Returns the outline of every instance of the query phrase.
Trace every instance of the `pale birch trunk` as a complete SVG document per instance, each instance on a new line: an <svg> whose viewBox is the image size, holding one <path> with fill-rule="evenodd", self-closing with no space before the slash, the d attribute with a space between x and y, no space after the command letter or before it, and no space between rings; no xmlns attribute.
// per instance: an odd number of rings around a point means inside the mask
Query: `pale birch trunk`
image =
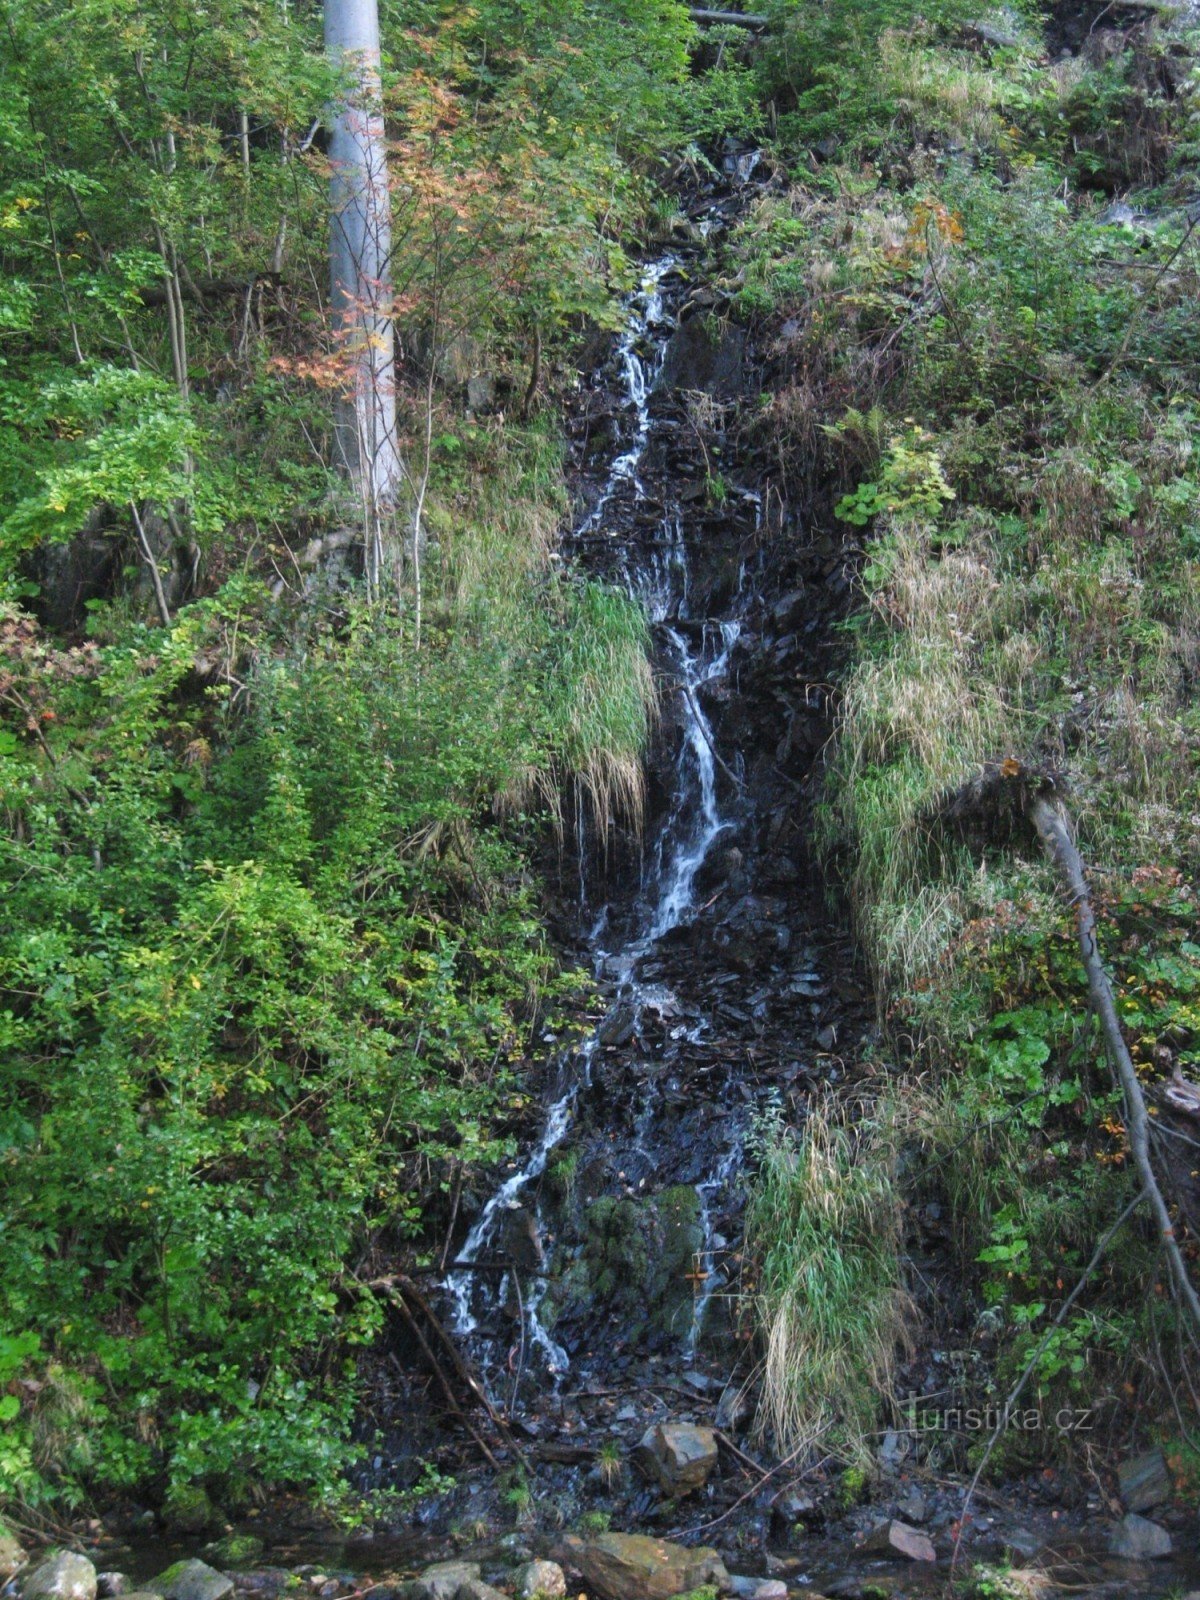
<svg viewBox="0 0 1200 1600"><path fill-rule="evenodd" d="M403 472L397 445L393 330L391 316L391 220L381 96L378 0L326 0L324 17L326 50L343 75L343 99L335 106L329 155L331 164L331 298L334 332L352 368L350 393L337 407L335 430L337 455L363 507L368 587L377 590L382 567L383 533L399 493Z"/></svg>

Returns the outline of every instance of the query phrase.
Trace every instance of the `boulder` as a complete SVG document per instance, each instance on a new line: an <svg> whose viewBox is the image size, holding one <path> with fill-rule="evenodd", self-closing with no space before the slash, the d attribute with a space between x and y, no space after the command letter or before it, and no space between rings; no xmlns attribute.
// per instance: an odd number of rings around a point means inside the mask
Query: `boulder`
<svg viewBox="0 0 1200 1600"><path fill-rule="evenodd" d="M540 1596L545 1600L559 1600L566 1595L566 1580L562 1567L555 1562L547 1560L531 1560L517 1570L515 1577L515 1593L518 1600L534 1600Z"/></svg>
<svg viewBox="0 0 1200 1600"><path fill-rule="evenodd" d="M26 1552L5 1524L0 1521L0 1583L6 1582L10 1578L23 1566L28 1558Z"/></svg>
<svg viewBox="0 0 1200 1600"><path fill-rule="evenodd" d="M481 1569L479 1563L460 1561L443 1561L425 1568L409 1587L409 1600L455 1600L463 1585L480 1579Z"/></svg>
<svg viewBox="0 0 1200 1600"><path fill-rule="evenodd" d="M875 1529L867 1538L862 1547L867 1552L885 1555L900 1555L911 1561L934 1562L937 1558L933 1544L926 1534L900 1521L892 1520Z"/></svg>
<svg viewBox="0 0 1200 1600"><path fill-rule="evenodd" d="M27 1575L21 1585L22 1600L97 1600L97 1575L93 1564L83 1556L71 1551L58 1551L52 1553Z"/></svg>
<svg viewBox="0 0 1200 1600"><path fill-rule="evenodd" d="M669 1496L678 1497L691 1493L703 1487L718 1461L718 1449L714 1432L711 1428L685 1423L660 1423L649 1428L642 1437L636 1452L638 1462L647 1475L658 1482Z"/></svg>
<svg viewBox="0 0 1200 1600"><path fill-rule="evenodd" d="M197 1558L177 1562L146 1584L146 1590L167 1600L224 1600L234 1592L233 1580Z"/></svg>
<svg viewBox="0 0 1200 1600"><path fill-rule="evenodd" d="M1151 1510L1170 1499L1173 1492L1173 1483L1161 1449L1154 1449L1121 1464L1117 1473L1119 1489L1122 1501L1128 1512L1141 1513Z"/></svg>
<svg viewBox="0 0 1200 1600"><path fill-rule="evenodd" d="M126 1574L119 1571L106 1571L97 1574L97 1593L100 1600L117 1600L117 1597L123 1597L134 1590L136 1586Z"/></svg>
<svg viewBox="0 0 1200 1600"><path fill-rule="evenodd" d="M1164 1558L1172 1553L1172 1539L1170 1533L1160 1525L1135 1513L1130 1513L1113 1529L1110 1539L1110 1552L1121 1559L1139 1561Z"/></svg>
<svg viewBox="0 0 1200 1600"><path fill-rule="evenodd" d="M728 1574L716 1551L710 1547L691 1548L649 1536L608 1533L586 1539L568 1535L555 1553L563 1564L580 1571L588 1588L605 1600L666 1600L712 1583L724 1591L728 1584Z"/></svg>

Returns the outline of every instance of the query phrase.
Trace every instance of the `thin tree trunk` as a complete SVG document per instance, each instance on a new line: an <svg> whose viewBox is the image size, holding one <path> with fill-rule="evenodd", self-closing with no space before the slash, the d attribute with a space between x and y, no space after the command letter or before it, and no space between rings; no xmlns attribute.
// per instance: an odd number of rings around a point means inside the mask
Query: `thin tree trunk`
<svg viewBox="0 0 1200 1600"><path fill-rule="evenodd" d="M1040 796L1034 800L1029 813L1048 856L1060 873L1074 910L1079 947L1087 979L1089 994L1112 1070L1123 1093L1130 1150L1164 1245L1177 1302L1195 1333L1200 1332L1200 1299L1191 1281L1167 1205L1153 1168L1150 1150L1150 1121L1144 1094L1120 1026L1113 991L1098 949L1095 919L1083 866L1066 812L1060 804Z"/></svg>
<svg viewBox="0 0 1200 1600"><path fill-rule="evenodd" d="M335 422L336 454L364 508L368 588L377 589L381 567L383 526L397 498L403 475L397 446L394 355L390 277L391 219L381 94L378 0L325 0L325 44L331 59L343 74L343 97L335 107L329 154L331 165L331 297L334 331L348 361L347 396L338 406Z"/></svg>

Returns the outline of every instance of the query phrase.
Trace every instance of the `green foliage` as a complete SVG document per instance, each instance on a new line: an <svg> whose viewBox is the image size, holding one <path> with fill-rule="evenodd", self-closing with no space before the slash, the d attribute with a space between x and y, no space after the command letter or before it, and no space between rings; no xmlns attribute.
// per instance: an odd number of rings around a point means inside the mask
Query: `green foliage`
<svg viewBox="0 0 1200 1600"><path fill-rule="evenodd" d="M0 1077L0 1176L7 1214L4 1325L33 1330L9 1352L14 1361L55 1360L82 1377L95 1449L87 1462L48 1449L37 1464L18 1446L6 1464L3 1493L22 1497L133 1483L161 1462L175 1484L203 1478L239 1492L246 1479L336 1487L355 1393L346 1353L375 1334L381 1309L344 1267L373 1235L397 1241L418 1231L428 1171L501 1153L492 1126L542 1010L574 991L544 950L521 851L489 818L494 797L611 756L618 736L593 707L600 663L614 689L644 682L643 619L627 602L572 585L528 613L523 640L474 632L467 616L429 631L418 655L400 622L354 609L294 644L267 624L253 585L183 611L171 631L134 629L109 646L58 651L15 611L4 616L1 874L10 915L0 957L4 1065ZM580 620L574 635L558 632L559 605ZM45 1392L31 1403L34 1432L47 1407ZM645 705L625 736L644 736Z"/></svg>
<svg viewBox="0 0 1200 1600"><path fill-rule="evenodd" d="M736 238L744 310L766 320L787 378L757 421L787 474L806 484L818 451L828 473L831 511L867 533L861 570L863 609L846 627L849 658L818 824L826 850L842 864L881 989L918 1065L895 1136L907 1150L907 1192L938 1202L952 1219L961 1268L980 1296L979 1341L994 1394L1005 1392L1039 1344L1105 1229L1132 1195L1121 1109L1086 1017L1086 991L1071 928L1033 836L985 816L947 822L947 801L987 763L1054 769L1067 776L1101 911L1101 941L1139 1072L1150 1082L1176 1068L1190 1076L1196 1055L1195 884L1200 867L1195 805L1200 749L1189 670L1200 636L1194 404L1200 357L1188 309L1199 287L1182 181L1173 176L1194 135L1193 87L1182 67L1196 43L1166 24L1131 29L1123 47L1050 69L1021 18L994 18L1012 42L983 42L957 6L785 5L764 66L796 184L753 210ZM1035 1377L1043 1404L1120 1402L1137 1380L1141 1397L1169 1409L1169 1395L1133 1378L1176 1338L1150 1240L1134 1221L1038 1361ZM1071 1444L1046 1432L1003 1442L1011 1462ZM1100 211L1114 189L1147 219L1114 226Z"/></svg>

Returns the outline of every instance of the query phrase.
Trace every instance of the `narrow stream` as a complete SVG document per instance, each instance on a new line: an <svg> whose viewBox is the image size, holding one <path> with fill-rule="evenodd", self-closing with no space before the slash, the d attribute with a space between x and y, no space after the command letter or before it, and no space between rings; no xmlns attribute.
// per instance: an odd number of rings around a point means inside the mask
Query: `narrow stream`
<svg viewBox="0 0 1200 1600"><path fill-rule="evenodd" d="M651 499L639 473L654 426L650 404L674 321L665 308L664 281L679 266L675 255L666 255L645 267L639 290L630 297L626 324L614 358L623 380L623 447L612 463L598 499L573 536L577 540L597 534L621 541L617 571L631 594L642 602L657 635L661 666L680 731L671 802L647 852L643 883L631 912L605 904L594 919L589 945L595 971L617 978L609 1011L591 1038L560 1063L561 1089L548 1109L542 1134L522 1165L502 1182L473 1225L444 1284L453 1305L451 1328L460 1339L472 1340L485 1375L500 1364L494 1341L480 1331L513 1291L515 1279L471 1270L496 1248L507 1216L546 1169L551 1153L570 1132L580 1098L591 1086L597 1048L615 1017L626 1031L636 1032L646 1009L673 1003L659 984L645 982L640 970L659 942L697 915L696 881L714 846L732 824L718 796L718 762L732 772L737 752L719 752L703 698L726 679L741 630L737 616L700 620L685 633L679 625L689 622L690 563L681 505L660 499L652 538L626 538L630 525L645 525L644 511ZM682 1348L693 1359L718 1276L713 1257L714 1202L737 1176L742 1142L736 1133L715 1169L695 1185L704 1235L695 1268L699 1290ZM570 1369L570 1357L538 1317L547 1281L536 1275L519 1288L524 1348L543 1363L546 1376L554 1381ZM641 1119L640 1138L654 1140L652 1100ZM628 929L617 946L608 941L616 928Z"/></svg>

